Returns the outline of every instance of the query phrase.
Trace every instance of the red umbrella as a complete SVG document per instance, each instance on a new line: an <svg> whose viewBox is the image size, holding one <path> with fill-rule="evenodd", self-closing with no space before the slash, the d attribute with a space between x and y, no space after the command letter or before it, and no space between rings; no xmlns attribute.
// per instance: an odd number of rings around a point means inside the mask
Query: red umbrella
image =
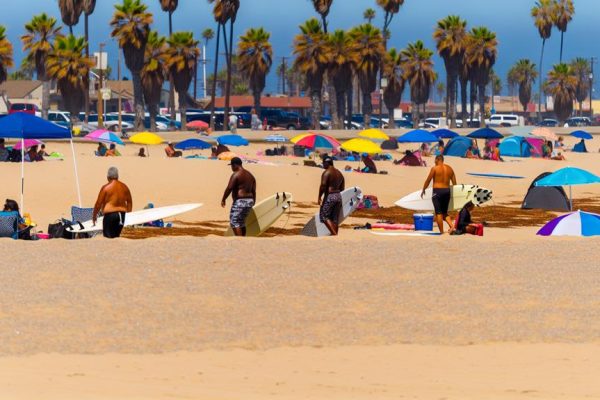
<svg viewBox="0 0 600 400"><path fill-rule="evenodd" d="M194 121L188 122L187 125L188 128L201 129L206 129L210 126L205 122L200 120L196 120Z"/></svg>

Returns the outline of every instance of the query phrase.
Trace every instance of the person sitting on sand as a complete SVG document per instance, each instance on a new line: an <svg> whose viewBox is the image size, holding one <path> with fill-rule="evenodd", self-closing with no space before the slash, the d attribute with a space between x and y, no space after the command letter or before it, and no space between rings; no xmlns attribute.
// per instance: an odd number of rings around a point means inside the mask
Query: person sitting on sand
<svg viewBox="0 0 600 400"><path fill-rule="evenodd" d="M497 145L493 147L492 152L491 160L496 161L502 162L504 161L501 156L500 153L499 146Z"/></svg>
<svg viewBox="0 0 600 400"><path fill-rule="evenodd" d="M552 150L552 145L551 141L547 141L543 144L542 149L542 157L545 158L551 158L553 149Z"/></svg>
<svg viewBox="0 0 600 400"><path fill-rule="evenodd" d="M10 153L9 152L6 148L5 145L5 140L4 138L0 138L0 162L4 162L8 161Z"/></svg>
<svg viewBox="0 0 600 400"><path fill-rule="evenodd" d="M248 171L243 168L242 160L238 157L234 157L229 164L233 173L225 190L221 202L221 206L225 208L227 199L231 194L233 201L230 213L230 224L235 236L246 236L246 218L252 209L256 201L256 181L253 175Z"/></svg>
<svg viewBox="0 0 600 400"><path fill-rule="evenodd" d="M107 238L116 238L120 237L124 224L125 218L125 214L132 211L132 197L129 188L119 180L119 170L115 167L109 167L107 174L108 183L102 186L93 210L92 222L95 226L100 210L103 214L103 235Z"/></svg>
<svg viewBox="0 0 600 400"><path fill-rule="evenodd" d="M443 140L439 140L436 146L434 146L433 151L434 155L438 156L439 155L443 155L445 147Z"/></svg>
<svg viewBox="0 0 600 400"><path fill-rule="evenodd" d="M173 158L182 157L182 153L181 151L177 151L174 149L174 145L172 142L168 142L166 149L165 147L165 152L168 158Z"/></svg>
<svg viewBox="0 0 600 400"><path fill-rule="evenodd" d="M476 140L473 140L472 143L471 149L472 155L476 158L481 158L481 153Z"/></svg>
<svg viewBox="0 0 600 400"><path fill-rule="evenodd" d="M334 160L330 157L323 159L323 166L325 170L322 175L319 189L318 202L320 209L319 215L320 221L326 225L332 236L337 236L339 228L339 216L342 205L342 200L341 193L345 188L345 179L341 172L334 167Z"/></svg>
<svg viewBox="0 0 600 400"><path fill-rule="evenodd" d="M145 152L145 148L143 147L142 147L139 149L138 156L139 157L145 158L146 156Z"/></svg>
<svg viewBox="0 0 600 400"><path fill-rule="evenodd" d="M435 212L435 217L440 233L443 234L444 230L443 222L446 221L452 232L453 225L448 213L449 205L451 197L450 185L456 185L456 177L452 168L444 163L444 156L440 155L435 157L435 165L431 170L424 184L421 196L423 198L427 189L433 180L433 188L432 201Z"/></svg>
<svg viewBox="0 0 600 400"><path fill-rule="evenodd" d="M5 204L3 210L5 212L13 212L17 213L17 219L18 239L22 239L29 240L31 239L31 235L30 231L33 226L28 225L25 218L21 215L18 203L14 200L10 199L6 199ZM27 217L27 214L25 214L25 217Z"/></svg>
<svg viewBox="0 0 600 400"><path fill-rule="evenodd" d="M465 157L465 158L470 159L476 159L480 158L473 154L473 146L469 146L469 147L466 152Z"/></svg>
<svg viewBox="0 0 600 400"><path fill-rule="evenodd" d="M475 207L472 201L468 201L459 213L456 224L455 229L451 234L454 235L460 235L467 234L483 236L483 224L476 224L472 222L471 213Z"/></svg>
<svg viewBox="0 0 600 400"><path fill-rule="evenodd" d="M558 150L559 149L564 150L565 148L564 139L561 135L555 142L554 144L554 148Z"/></svg>
<svg viewBox="0 0 600 400"><path fill-rule="evenodd" d="M40 149L38 152L38 158L42 160L45 158L43 157L49 157L49 155L46 151L46 147L45 144L42 144Z"/></svg>
<svg viewBox="0 0 600 400"><path fill-rule="evenodd" d="M99 143L98 146L97 151L96 149L95 155L101 157L105 157L108 150L105 144L103 143Z"/></svg>
<svg viewBox="0 0 600 400"><path fill-rule="evenodd" d="M361 158L365 166L361 171L361 172L366 173L377 174L378 172L377 168L374 161L373 160L367 153L363 153Z"/></svg>
<svg viewBox="0 0 600 400"><path fill-rule="evenodd" d="M430 157L431 155L431 149L429 145L430 144L424 143L421 144L420 149L422 157Z"/></svg>
<svg viewBox="0 0 600 400"><path fill-rule="evenodd" d="M34 162L43 161L43 157L38 156L38 147L37 145L29 148L29 149L25 154L25 161L32 162Z"/></svg>
<svg viewBox="0 0 600 400"><path fill-rule="evenodd" d="M116 149L116 144L112 143L114 144L110 144L110 147L106 153L106 156L109 157L117 157L121 156L120 152Z"/></svg>
<svg viewBox="0 0 600 400"><path fill-rule="evenodd" d="M492 158L492 151L491 147L487 144L486 144L483 149L483 152L482 159L487 160L491 160Z"/></svg>

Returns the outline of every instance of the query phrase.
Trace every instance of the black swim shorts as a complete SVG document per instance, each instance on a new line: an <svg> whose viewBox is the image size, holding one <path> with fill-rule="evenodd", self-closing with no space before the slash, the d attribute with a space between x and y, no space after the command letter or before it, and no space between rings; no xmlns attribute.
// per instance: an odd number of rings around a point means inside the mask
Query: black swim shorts
<svg viewBox="0 0 600 400"><path fill-rule="evenodd" d="M119 238L124 226L125 218L125 212L112 212L104 215L103 220L103 234L105 238Z"/></svg>
<svg viewBox="0 0 600 400"><path fill-rule="evenodd" d="M336 224L339 224L339 215L342 208L342 198L340 193L329 193L326 198L322 203L319 215L321 223L325 223L326 220L330 220Z"/></svg>
<svg viewBox="0 0 600 400"><path fill-rule="evenodd" d="M448 215L448 210L451 196L449 188L433 188L432 201L434 206L435 214L438 215L443 215L444 217Z"/></svg>

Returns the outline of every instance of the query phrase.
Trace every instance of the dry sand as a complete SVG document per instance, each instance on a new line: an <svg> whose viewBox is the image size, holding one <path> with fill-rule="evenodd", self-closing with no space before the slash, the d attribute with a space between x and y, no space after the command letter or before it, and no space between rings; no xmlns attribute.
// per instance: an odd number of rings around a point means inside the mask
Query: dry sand
<svg viewBox="0 0 600 400"><path fill-rule="evenodd" d="M423 399L599 398L600 388L595 375L600 368L600 293L597 269L600 253L596 239L543 239L535 236L536 227L486 230L486 237L379 238L363 231L343 230L339 238L314 239L290 236L235 240L217 237L228 216L218 203L229 173L225 162L165 158L161 147L152 148L150 159L136 159L137 146L126 146L123 158L101 159L90 156L95 146L77 143L84 205L92 205L109 165L119 166L123 180L131 186L136 209L151 201L158 205L204 202L202 209L179 217L179 225L200 227L214 234L205 238L173 238L21 242L0 240L2 263L0 270L0 399L127 399L168 398L255 399L269 398L310 399L416 398ZM502 163L449 159L461 182L481 184L494 190L496 205L520 201L532 179L541 172L572 164L599 173L598 154L567 154L568 162L525 160ZM77 201L69 156L66 161L26 164L26 209L42 227L61 216ZM314 209L320 170L293 165L295 158L275 158L276 165L250 165L259 182L259 198L281 190L292 191L298 204L295 213L279 221L277 234L299 228ZM388 176L346 175L348 184L361 186L366 193L376 194L384 206L419 188L428 170L381 163L380 168L390 171ZM19 165L1 164L3 197L19 198ZM467 178L466 171L506 173L528 176L522 181ZM600 186L575 188L576 198L598 199ZM254 144L241 152L250 157L266 145ZM67 154L68 146L52 143L47 147Z"/></svg>

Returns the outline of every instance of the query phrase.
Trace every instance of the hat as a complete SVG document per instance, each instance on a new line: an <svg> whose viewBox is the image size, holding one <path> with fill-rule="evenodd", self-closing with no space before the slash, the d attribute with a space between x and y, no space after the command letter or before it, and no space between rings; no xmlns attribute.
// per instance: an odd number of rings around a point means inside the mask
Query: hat
<svg viewBox="0 0 600 400"><path fill-rule="evenodd" d="M237 165L241 166L242 165L242 161L241 158L237 157L235 157L231 159L229 164L227 165Z"/></svg>
<svg viewBox="0 0 600 400"><path fill-rule="evenodd" d="M329 156L328 156L323 159L323 163L326 163L333 164L333 158Z"/></svg>

